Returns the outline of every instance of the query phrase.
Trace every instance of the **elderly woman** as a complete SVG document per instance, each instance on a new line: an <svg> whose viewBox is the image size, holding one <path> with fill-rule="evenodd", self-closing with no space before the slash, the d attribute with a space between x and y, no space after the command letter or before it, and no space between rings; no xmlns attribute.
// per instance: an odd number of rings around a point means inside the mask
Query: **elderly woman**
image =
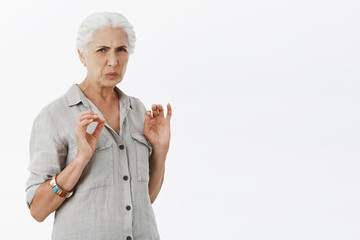
<svg viewBox="0 0 360 240"><path fill-rule="evenodd" d="M168 103L166 118L162 105L152 105L152 110L147 111L143 103L137 98L128 96L116 86L123 80L130 53L134 51L135 35L132 26L122 14L109 12L93 13L85 19L78 32L77 45L80 60L87 69L87 77L79 84L73 84L65 94L48 104L40 111L33 124L30 142L30 161L28 169L30 173L27 183L26 200L33 218L40 222L55 210L52 239L118 239L131 240L160 239L152 206L162 186L165 168L165 161L170 141L170 129L171 107Z"/></svg>

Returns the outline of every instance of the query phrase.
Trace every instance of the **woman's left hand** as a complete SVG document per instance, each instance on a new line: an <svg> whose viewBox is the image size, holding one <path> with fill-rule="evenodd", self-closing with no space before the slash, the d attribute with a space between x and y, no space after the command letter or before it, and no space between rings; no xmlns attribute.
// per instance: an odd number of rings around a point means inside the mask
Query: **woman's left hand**
<svg viewBox="0 0 360 240"><path fill-rule="evenodd" d="M170 121L172 113L171 107L169 102L167 105L167 114L164 118L164 110L161 104L153 104L152 107L153 114L151 114L151 111L146 111L145 115L144 128L143 132L146 137L152 145L153 149L153 153L165 157L168 151L170 142Z"/></svg>

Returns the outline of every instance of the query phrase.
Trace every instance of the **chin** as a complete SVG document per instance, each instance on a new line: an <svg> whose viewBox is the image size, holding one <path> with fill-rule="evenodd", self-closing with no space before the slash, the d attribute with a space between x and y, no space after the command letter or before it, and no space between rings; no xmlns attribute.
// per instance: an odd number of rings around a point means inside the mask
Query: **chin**
<svg viewBox="0 0 360 240"><path fill-rule="evenodd" d="M101 81L101 85L108 87L112 87L112 86L114 87L115 86L123 80L119 77L119 78L112 79L104 78L106 79Z"/></svg>

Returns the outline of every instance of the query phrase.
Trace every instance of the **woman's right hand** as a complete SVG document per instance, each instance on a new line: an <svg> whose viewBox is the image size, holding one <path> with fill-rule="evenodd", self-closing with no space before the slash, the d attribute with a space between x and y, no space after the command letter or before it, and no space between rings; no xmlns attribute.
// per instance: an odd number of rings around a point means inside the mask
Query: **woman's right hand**
<svg viewBox="0 0 360 240"><path fill-rule="evenodd" d="M75 130L76 139L77 143L78 151L77 155L87 163L90 159L94 153L100 133L105 124L105 119L101 119L96 112L89 110L90 111L79 112L78 118ZM98 121L98 124L92 135L86 132L88 125L94 121Z"/></svg>

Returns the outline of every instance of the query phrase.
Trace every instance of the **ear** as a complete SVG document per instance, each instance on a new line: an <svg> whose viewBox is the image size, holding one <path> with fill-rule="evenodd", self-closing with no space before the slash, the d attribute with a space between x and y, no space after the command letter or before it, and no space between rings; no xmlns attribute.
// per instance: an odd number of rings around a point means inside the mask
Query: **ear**
<svg viewBox="0 0 360 240"><path fill-rule="evenodd" d="M84 55L81 53L79 49L78 48L78 52L79 58L83 65L86 66L86 63Z"/></svg>

